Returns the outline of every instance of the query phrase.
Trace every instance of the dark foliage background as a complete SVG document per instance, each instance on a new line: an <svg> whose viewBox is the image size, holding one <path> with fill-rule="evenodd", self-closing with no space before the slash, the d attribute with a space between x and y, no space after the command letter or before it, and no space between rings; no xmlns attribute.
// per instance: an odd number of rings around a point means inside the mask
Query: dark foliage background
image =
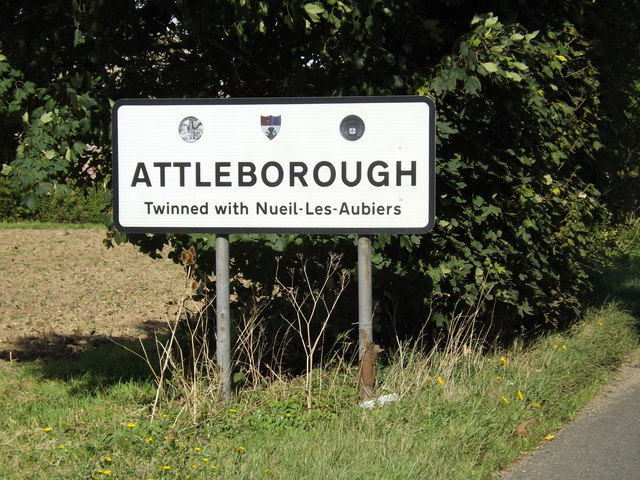
<svg viewBox="0 0 640 480"><path fill-rule="evenodd" d="M591 287L590 274L608 263L615 253L615 223L629 218L638 209L638 77L640 4L637 0L493 1L439 0L328 0L312 2L288 0L221 0L31 1L3 0L0 21L0 161L11 192L3 197L4 208L25 217L53 195L96 190L104 192L105 222L110 229L110 114L114 99L129 97L204 97L388 95L429 95L436 100L438 118L437 161L437 227L429 235L374 236L376 328L382 344L445 324L454 314L478 310L478 318L506 336L542 326L563 324L574 315ZM255 285L234 284L238 309L247 308L258 284L266 293L273 290L278 256L281 272L294 267L301 253L319 280L329 252L341 252L345 268L355 267L354 236L232 236L233 269ZM196 246L198 276L207 290L214 268L214 237L199 235L126 235L111 230L111 242L131 241L152 256L167 247L177 262L183 249ZM353 328L357 307L349 294L331 327L333 336ZM264 312L264 320L275 332L284 315L291 314L282 298L275 298ZM6 207L18 197L22 206Z"/></svg>

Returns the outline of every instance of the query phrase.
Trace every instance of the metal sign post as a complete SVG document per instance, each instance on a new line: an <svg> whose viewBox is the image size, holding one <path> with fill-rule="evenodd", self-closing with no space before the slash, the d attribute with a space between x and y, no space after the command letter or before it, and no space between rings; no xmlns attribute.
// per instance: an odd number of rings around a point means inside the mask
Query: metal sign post
<svg viewBox="0 0 640 480"><path fill-rule="evenodd" d="M358 241L358 291L359 313L358 329L359 333L359 361L363 358L367 345L373 342L372 318L373 314L372 303L372 281L371 248L371 236L359 236Z"/></svg>
<svg viewBox="0 0 640 480"><path fill-rule="evenodd" d="M220 384L219 389L222 400L227 404L231 399L231 369L230 294L229 263L229 240L228 235L222 234L216 235L216 292L216 357L219 370L220 380Z"/></svg>

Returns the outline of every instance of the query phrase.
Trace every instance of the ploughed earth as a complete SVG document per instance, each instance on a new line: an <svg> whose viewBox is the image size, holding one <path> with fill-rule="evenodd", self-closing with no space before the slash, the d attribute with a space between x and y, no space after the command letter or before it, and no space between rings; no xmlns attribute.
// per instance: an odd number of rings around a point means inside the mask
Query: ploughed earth
<svg viewBox="0 0 640 480"><path fill-rule="evenodd" d="M155 261L128 244L109 249L104 246L105 230L101 228L78 230L61 227L53 229L0 229L0 359L26 358L79 352L91 345L114 340L118 342L149 337L165 331L169 321L174 319L180 302L185 293L185 273L183 267L166 258Z"/></svg>

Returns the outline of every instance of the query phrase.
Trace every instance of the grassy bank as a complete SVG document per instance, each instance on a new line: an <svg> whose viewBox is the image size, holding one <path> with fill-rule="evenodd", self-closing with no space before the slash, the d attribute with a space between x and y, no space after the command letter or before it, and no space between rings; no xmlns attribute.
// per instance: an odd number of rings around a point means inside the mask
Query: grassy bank
<svg viewBox="0 0 640 480"><path fill-rule="evenodd" d="M49 229L61 229L74 230L96 228L105 228L103 224L93 223L58 223L34 221L21 221L17 222L0 222L0 229L36 229L40 230Z"/></svg>
<svg viewBox="0 0 640 480"><path fill-rule="evenodd" d="M367 410L357 406L356 369L347 362L336 362L331 369L315 372L314 410L307 412L303 379L277 380L258 389L237 394L231 405L221 406L207 381L180 384L177 378L169 382L161 402L155 403L156 385L145 361L118 345L103 345L72 358L0 362L0 479L194 479L215 478L238 479L404 479L409 478L450 479L487 479L571 420L622 362L639 354L637 339L640 280L640 255L638 251L624 258L619 269L606 275L599 284L600 296L581 321L567 331L544 335L527 345L517 343L508 348L487 350L484 336L462 320L453 323L441 348L425 352L415 345L400 345L378 372L380 395L395 393L400 400Z"/></svg>
<svg viewBox="0 0 640 480"><path fill-rule="evenodd" d="M461 328L450 338L445 349L424 355L409 346L399 349L389 367L381 372L380 393L398 393L401 400L372 410L356 407L353 389L348 387L356 373L348 369L332 372L332 389L318 394L323 406L309 413L304 409L303 393L295 382L277 383L259 393L238 396L232 406L224 408L202 398L200 421L194 423L179 401L166 403L152 421L149 409L155 393L154 383L145 376L145 364L118 347L107 346L85 354L81 359L0 364L0 477L10 479L121 478L125 479L172 478L324 479L328 478L375 479L407 478L486 479L523 451L531 448L571 418L611 375L611 371L636 349L635 319L613 303L592 311L570 331L546 336L528 347L517 346L488 355L480 353L477 336Z"/></svg>

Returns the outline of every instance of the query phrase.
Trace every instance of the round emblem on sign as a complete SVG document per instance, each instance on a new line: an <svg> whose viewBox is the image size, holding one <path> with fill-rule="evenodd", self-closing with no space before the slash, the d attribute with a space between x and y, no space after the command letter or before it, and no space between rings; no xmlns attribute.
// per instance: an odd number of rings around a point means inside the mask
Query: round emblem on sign
<svg viewBox="0 0 640 480"><path fill-rule="evenodd" d="M355 115L349 115L342 120L340 124L340 133L346 140L353 141L360 139L363 135L365 130L365 125L363 120L359 117Z"/></svg>
<svg viewBox="0 0 640 480"><path fill-rule="evenodd" d="M193 143L200 139L203 134L203 126L201 121L197 118L192 116L188 116L181 121L179 125L179 134L181 138L185 141L189 143Z"/></svg>

